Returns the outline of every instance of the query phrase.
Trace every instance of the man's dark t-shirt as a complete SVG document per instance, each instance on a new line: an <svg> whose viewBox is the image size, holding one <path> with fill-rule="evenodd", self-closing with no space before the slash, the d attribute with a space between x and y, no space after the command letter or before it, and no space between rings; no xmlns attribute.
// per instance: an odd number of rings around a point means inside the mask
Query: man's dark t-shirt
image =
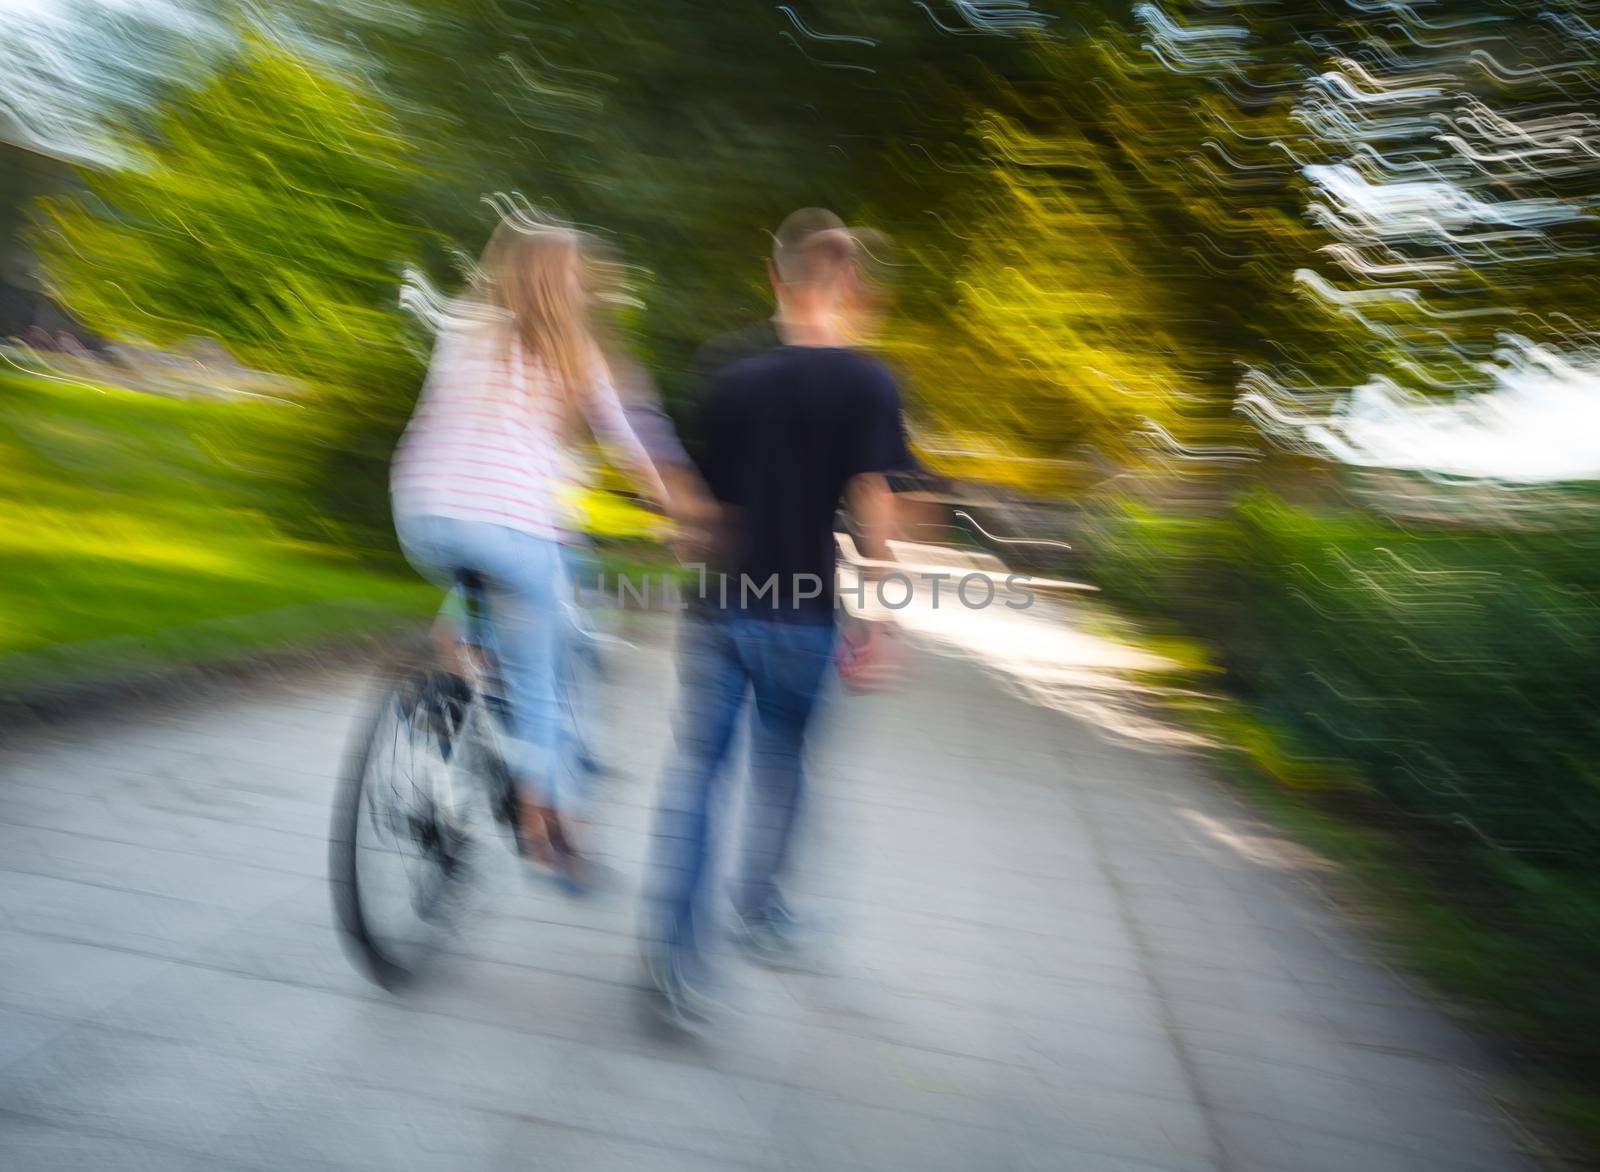
<svg viewBox="0 0 1600 1172"><path fill-rule="evenodd" d="M691 387L702 394L713 385L718 374L735 363L783 348L783 340L775 321L767 319L713 338L702 345L694 356L691 371ZM898 424L896 461L886 470L896 475L890 482L895 491L917 486L917 481L927 480L927 474L909 447L902 417ZM702 413L692 406L687 414L691 429L686 436L690 441L691 456L698 454L701 446L698 430L703 425Z"/></svg>
<svg viewBox="0 0 1600 1172"><path fill-rule="evenodd" d="M732 528L725 566L728 609L757 617L829 622L833 618L835 558L833 520L846 485L857 474L890 472L903 452L899 395L892 375L878 360L843 348L785 346L731 365L717 375L700 413L701 468L712 495L731 509ZM719 584L708 581L708 595L720 599ZM764 591L775 574L776 591Z"/></svg>
<svg viewBox="0 0 1600 1172"><path fill-rule="evenodd" d="M782 348L783 341L775 322L767 318L743 328L719 335L705 342L695 354L691 370L692 385L703 390L709 387L721 371L737 362Z"/></svg>

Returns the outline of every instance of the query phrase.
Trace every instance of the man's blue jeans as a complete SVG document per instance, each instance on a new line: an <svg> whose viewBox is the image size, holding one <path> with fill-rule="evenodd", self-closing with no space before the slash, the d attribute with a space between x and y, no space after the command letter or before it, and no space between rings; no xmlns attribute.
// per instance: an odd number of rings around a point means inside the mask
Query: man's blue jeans
<svg viewBox="0 0 1600 1172"><path fill-rule="evenodd" d="M732 796L723 782L724 767L748 696L754 695L750 779L742 856L735 870L733 892L736 911L747 917L761 917L777 899L777 882L788 856L802 790L804 741L832 660L835 634L833 624L766 620L728 615L702 616L685 614L679 661L680 690L675 757L664 780L657 813L655 914L659 941L689 975L704 976L704 950L715 918L708 906L714 871L711 846Z"/></svg>

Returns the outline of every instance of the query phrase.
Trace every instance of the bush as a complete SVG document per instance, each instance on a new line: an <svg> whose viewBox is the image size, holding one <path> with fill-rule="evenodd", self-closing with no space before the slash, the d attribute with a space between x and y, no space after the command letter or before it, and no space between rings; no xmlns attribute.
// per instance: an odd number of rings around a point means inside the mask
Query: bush
<svg viewBox="0 0 1600 1172"><path fill-rule="evenodd" d="M1293 755L1348 765L1332 772L1366 789L1343 797L1399 834L1465 910L1503 936L1488 971L1457 975L1459 990L1493 1000L1541 1042L1592 1065L1600 1056L1600 855L1600 712L1591 699L1600 689L1600 525L1593 514L1557 527L1513 530L1483 526L1402 524L1354 509L1311 511L1256 492L1218 517L1186 520L1125 508L1104 524L1094 573L1110 596L1149 617L1203 638L1214 648L1229 685Z"/></svg>

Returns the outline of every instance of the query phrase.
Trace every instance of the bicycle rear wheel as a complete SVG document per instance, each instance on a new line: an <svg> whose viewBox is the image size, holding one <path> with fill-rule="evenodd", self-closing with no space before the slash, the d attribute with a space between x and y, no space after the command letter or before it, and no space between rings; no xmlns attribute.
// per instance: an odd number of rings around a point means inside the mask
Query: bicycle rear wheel
<svg viewBox="0 0 1600 1172"><path fill-rule="evenodd" d="M460 903L458 888L465 879L467 842L454 772L462 754L457 752L466 700L457 681L435 670L421 670L400 676L383 690L352 744L334 807L330 841L329 878L335 909L357 962L382 987L394 989L410 981L423 969L451 928Z"/></svg>

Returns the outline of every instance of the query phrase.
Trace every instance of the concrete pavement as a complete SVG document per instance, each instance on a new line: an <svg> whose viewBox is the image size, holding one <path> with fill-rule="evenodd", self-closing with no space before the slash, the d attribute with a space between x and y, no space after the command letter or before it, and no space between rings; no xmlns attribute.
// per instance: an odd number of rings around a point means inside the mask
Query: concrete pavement
<svg viewBox="0 0 1600 1172"><path fill-rule="evenodd" d="M733 1017L702 1044L662 1034L641 1011L632 930L652 793L668 734L672 666L660 631L620 657L607 701L605 750L615 768L596 805L596 843L627 889L583 903L529 882L509 864L492 873L484 910L424 988L393 998L358 977L336 941L324 876L330 789L364 685L361 672L331 671L19 736L0 757L0 1168L367 1168L1102 1170L1500 1170L1532 1167L1492 1097L1493 1072L1477 1045L1385 968L1315 893L1317 861L1292 848L1170 747L1025 701L977 663L926 654L911 690L833 707L795 902L825 926L832 953L823 973L780 975L729 960Z"/></svg>

